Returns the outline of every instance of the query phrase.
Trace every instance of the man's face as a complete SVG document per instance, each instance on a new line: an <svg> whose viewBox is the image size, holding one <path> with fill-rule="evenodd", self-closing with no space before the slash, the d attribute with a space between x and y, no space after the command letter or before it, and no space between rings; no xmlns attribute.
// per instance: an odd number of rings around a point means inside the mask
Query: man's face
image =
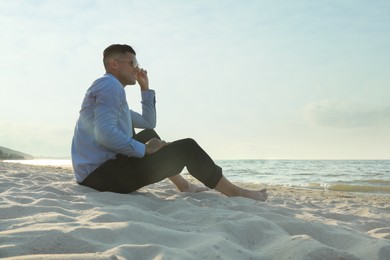
<svg viewBox="0 0 390 260"><path fill-rule="evenodd" d="M137 61L135 55L129 52L125 53L127 54L114 59L114 61L116 64L116 69L117 75L115 75L122 84L123 86L130 85L135 85L136 83L138 70L139 70Z"/></svg>

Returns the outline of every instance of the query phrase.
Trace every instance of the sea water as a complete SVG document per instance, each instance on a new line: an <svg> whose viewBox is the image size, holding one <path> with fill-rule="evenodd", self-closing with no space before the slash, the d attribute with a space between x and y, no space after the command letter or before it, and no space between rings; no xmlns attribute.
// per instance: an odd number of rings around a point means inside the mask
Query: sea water
<svg viewBox="0 0 390 260"><path fill-rule="evenodd" d="M390 196L390 160L216 160L215 163L223 168L224 175L233 182L238 182L260 184L273 184L294 187L298 187L310 189L316 189L355 192L363 192L383 194ZM33 165L48 165L60 167L71 167L71 160L38 159L36 160L25 160L5 161L8 162L15 162ZM188 174L187 170L183 170L183 174Z"/></svg>
<svg viewBox="0 0 390 260"><path fill-rule="evenodd" d="M234 160L230 161L219 161L215 162L224 169L224 173L233 181L273 184L295 187L329 190L355 192L359 192L380 193L390 195L390 160Z"/></svg>

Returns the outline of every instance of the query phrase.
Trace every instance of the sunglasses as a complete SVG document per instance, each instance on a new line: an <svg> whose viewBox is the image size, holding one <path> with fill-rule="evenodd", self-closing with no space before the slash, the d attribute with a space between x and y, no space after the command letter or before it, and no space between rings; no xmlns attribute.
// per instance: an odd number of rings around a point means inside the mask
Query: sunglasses
<svg viewBox="0 0 390 260"><path fill-rule="evenodd" d="M122 59L118 58L115 60L122 61L128 61L130 65L131 66L135 69L139 67L139 64L137 60L135 59L137 58L131 59L133 60L129 59Z"/></svg>

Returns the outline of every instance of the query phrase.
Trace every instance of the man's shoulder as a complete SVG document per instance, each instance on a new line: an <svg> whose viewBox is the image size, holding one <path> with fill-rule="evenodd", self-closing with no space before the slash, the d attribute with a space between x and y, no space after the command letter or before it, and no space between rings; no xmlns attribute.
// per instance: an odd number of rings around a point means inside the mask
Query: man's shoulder
<svg viewBox="0 0 390 260"><path fill-rule="evenodd" d="M101 77L95 80L91 86L89 90L89 91L98 92L106 91L122 93L124 91L122 86L118 80L114 77L110 75L106 74Z"/></svg>
<svg viewBox="0 0 390 260"><path fill-rule="evenodd" d="M93 85L101 84L106 85L121 86L121 85L118 79L117 79L113 76L109 74L105 74L94 81Z"/></svg>

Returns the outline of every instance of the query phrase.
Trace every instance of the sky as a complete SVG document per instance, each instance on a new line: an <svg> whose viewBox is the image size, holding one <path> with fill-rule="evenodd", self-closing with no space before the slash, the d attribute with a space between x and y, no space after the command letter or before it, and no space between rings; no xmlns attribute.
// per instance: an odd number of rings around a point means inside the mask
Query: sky
<svg viewBox="0 0 390 260"><path fill-rule="evenodd" d="M148 71L150 87L156 91L157 107L157 131L164 140L171 141L189 137L193 138L215 159L390 159L390 2L386 0L367 1L353 0L316 1L310 0L286 1L222 0L217 1L145 0L140 1L120 0L61 0L57 1L29 0L0 1L0 47L1 53L0 72L0 145L37 156L69 157L73 131L84 94L93 81L105 73L102 62L102 52L109 45L115 43L127 43L135 49L139 63ZM140 90L138 85L126 87L128 103L133 110L140 111Z"/></svg>

